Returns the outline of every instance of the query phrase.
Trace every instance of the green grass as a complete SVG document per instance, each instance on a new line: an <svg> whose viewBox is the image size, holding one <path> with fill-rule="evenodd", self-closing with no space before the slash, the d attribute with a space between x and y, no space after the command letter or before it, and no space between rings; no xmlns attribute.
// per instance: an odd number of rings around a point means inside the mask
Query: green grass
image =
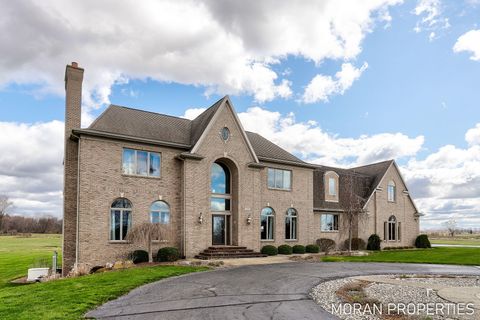
<svg viewBox="0 0 480 320"><path fill-rule="evenodd" d="M9 280L26 275L27 269L40 259L50 259L54 249L59 250L60 240L59 235L33 235L32 238L0 237L0 319L4 320L11 319L79 319L89 310L103 303L126 293L134 288L144 284L165 278L208 269L203 267L175 266L161 266L137 268L101 273L74 278L68 278L50 282L22 285L9 284Z"/></svg>
<svg viewBox="0 0 480 320"><path fill-rule="evenodd" d="M44 235L34 234L30 237L6 236L0 236L0 291L3 287L10 286L9 281L16 278L26 275L28 268L33 267L43 259L51 263L52 257L55 250L60 254L61 250L61 235ZM61 263L61 256L59 256L59 263Z"/></svg>
<svg viewBox="0 0 480 320"><path fill-rule="evenodd" d="M437 247L430 249L404 250L397 250L374 252L367 256L331 256L323 257L321 261L330 262L342 262L346 261L351 262L387 262L410 263L448 264L461 265L480 265L480 248L446 247Z"/></svg>
<svg viewBox="0 0 480 320"><path fill-rule="evenodd" d="M468 239L456 238L450 239L442 238L440 239L430 239L430 242L433 244L444 244L463 245L480 245L480 239Z"/></svg>

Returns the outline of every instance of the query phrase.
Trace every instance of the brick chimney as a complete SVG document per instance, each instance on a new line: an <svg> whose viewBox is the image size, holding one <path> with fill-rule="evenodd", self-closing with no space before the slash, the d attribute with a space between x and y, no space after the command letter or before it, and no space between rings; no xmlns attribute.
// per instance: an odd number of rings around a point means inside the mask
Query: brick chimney
<svg viewBox="0 0 480 320"><path fill-rule="evenodd" d="M78 67L78 62L72 62L71 65L66 65L65 78L65 88L66 92L65 109L65 137L67 140L70 136L72 129L79 129L81 126L81 107L82 85L84 69Z"/></svg>
<svg viewBox="0 0 480 320"><path fill-rule="evenodd" d="M81 125L81 107L82 85L84 69L78 67L78 63L72 61L72 64L66 66L65 77L65 88L66 92L65 107L65 138L64 161L64 190L63 223L63 244L62 248L63 254L63 261L62 274L67 275L77 261L77 230L78 178L78 166L79 160L78 155L79 145L79 141L71 138L73 129L80 129Z"/></svg>

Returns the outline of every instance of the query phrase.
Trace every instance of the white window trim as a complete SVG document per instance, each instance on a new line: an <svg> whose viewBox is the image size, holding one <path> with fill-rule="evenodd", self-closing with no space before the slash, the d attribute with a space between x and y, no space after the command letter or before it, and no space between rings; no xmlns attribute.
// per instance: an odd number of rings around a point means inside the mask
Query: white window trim
<svg viewBox="0 0 480 320"><path fill-rule="evenodd" d="M122 175L129 176L158 179L162 177L162 169L161 171L162 163L162 153L160 152L156 152L145 150L141 150L130 148L125 147L123 148L122 149L122 158L121 169ZM130 150L134 151L134 172L136 172L132 174L128 173L125 173L123 168L124 158L124 151L126 150ZM147 174L145 175L137 174L137 153L138 151L143 152L147 152ZM160 159L159 168L159 174L158 176L152 175L150 175L150 154L158 154Z"/></svg>
<svg viewBox="0 0 480 320"><path fill-rule="evenodd" d="M271 190L290 191L292 190L293 176L293 174L292 170L279 168L268 167L267 170L267 188ZM284 184L283 181L283 172L285 171L289 171L290 173L290 188L277 188L279 187L273 186L273 187L269 185L269 170L274 170L274 182L273 180L274 185L276 184L276 173L277 171L281 171L282 173L282 184Z"/></svg>
<svg viewBox="0 0 480 320"><path fill-rule="evenodd" d="M327 233L336 233L340 232L340 228L339 221L340 218L338 214L332 213L322 213L320 216L320 232ZM322 227L323 227L322 222L322 216L325 215L330 215L334 217L337 216L337 229L327 230L323 230ZM334 220L333 222L333 228L335 225ZM335 218L334 219L335 221Z"/></svg>
<svg viewBox="0 0 480 320"><path fill-rule="evenodd" d="M268 219L270 217L272 217L273 228L272 231L272 238L261 239L263 238L261 236L260 239L262 241L275 241L275 215L276 215L274 210L272 209L273 212L270 214L265 215L267 218L267 226L266 224L267 230L267 237L268 235L268 229L269 224ZM261 218L260 220L260 227L261 229ZM260 235L260 237L262 233L260 229Z"/></svg>
<svg viewBox="0 0 480 320"><path fill-rule="evenodd" d="M298 212L296 209L292 208L290 209L294 209L296 214L294 215L289 215L287 209L286 219L288 219L290 220L290 235L292 234L292 230L295 230L295 238L285 238L286 241L298 241ZM292 220L295 219L295 228L292 227ZM286 220L285 221L285 228L286 226Z"/></svg>

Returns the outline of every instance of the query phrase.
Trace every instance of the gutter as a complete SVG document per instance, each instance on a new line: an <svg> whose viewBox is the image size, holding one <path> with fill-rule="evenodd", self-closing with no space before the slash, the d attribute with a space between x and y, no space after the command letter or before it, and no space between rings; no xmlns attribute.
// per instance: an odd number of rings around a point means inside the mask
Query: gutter
<svg viewBox="0 0 480 320"><path fill-rule="evenodd" d="M319 167L317 166L303 162L304 163L292 161L276 159L259 156L258 155L258 159L266 162L270 162L274 163L290 165L300 167L312 169L315 169Z"/></svg>
<svg viewBox="0 0 480 320"><path fill-rule="evenodd" d="M83 135L106 138L135 142L149 144L154 145L165 146L189 150L191 149L191 145L164 141L152 139L137 137L119 134L99 131L88 129L77 129L73 130L73 134L78 136Z"/></svg>

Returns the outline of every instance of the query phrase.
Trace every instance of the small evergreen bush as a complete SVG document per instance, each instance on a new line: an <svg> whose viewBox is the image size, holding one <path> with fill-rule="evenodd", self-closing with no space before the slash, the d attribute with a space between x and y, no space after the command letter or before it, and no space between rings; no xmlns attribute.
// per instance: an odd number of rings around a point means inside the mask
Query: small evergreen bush
<svg viewBox="0 0 480 320"><path fill-rule="evenodd" d="M306 247L302 245L294 245L292 249L293 253L300 254L304 254L306 251Z"/></svg>
<svg viewBox="0 0 480 320"><path fill-rule="evenodd" d="M381 241L380 237L376 234L372 234L368 239L367 250L377 251L381 250Z"/></svg>
<svg viewBox="0 0 480 320"><path fill-rule="evenodd" d="M415 243L415 247L418 248L431 248L431 244L429 240L427 235L426 234L422 234L418 236L417 237Z"/></svg>
<svg viewBox="0 0 480 320"><path fill-rule="evenodd" d="M278 254L278 251L276 247L272 245L266 245L261 248L261 253L269 256L273 256Z"/></svg>
<svg viewBox="0 0 480 320"><path fill-rule="evenodd" d="M320 249L318 245L312 244L306 246L306 252L309 253L319 253Z"/></svg>
<svg viewBox="0 0 480 320"><path fill-rule="evenodd" d="M278 248L278 254L287 255L293 254L292 253L292 247L289 245L283 244L285 245L280 245Z"/></svg>
<svg viewBox="0 0 480 320"><path fill-rule="evenodd" d="M129 254L129 259L135 264L146 262L148 262L149 261L148 252L143 250L135 250Z"/></svg>
<svg viewBox="0 0 480 320"><path fill-rule="evenodd" d="M157 255L157 261L162 262L172 262L178 260L180 255L178 249L174 247L165 247L159 249Z"/></svg>

